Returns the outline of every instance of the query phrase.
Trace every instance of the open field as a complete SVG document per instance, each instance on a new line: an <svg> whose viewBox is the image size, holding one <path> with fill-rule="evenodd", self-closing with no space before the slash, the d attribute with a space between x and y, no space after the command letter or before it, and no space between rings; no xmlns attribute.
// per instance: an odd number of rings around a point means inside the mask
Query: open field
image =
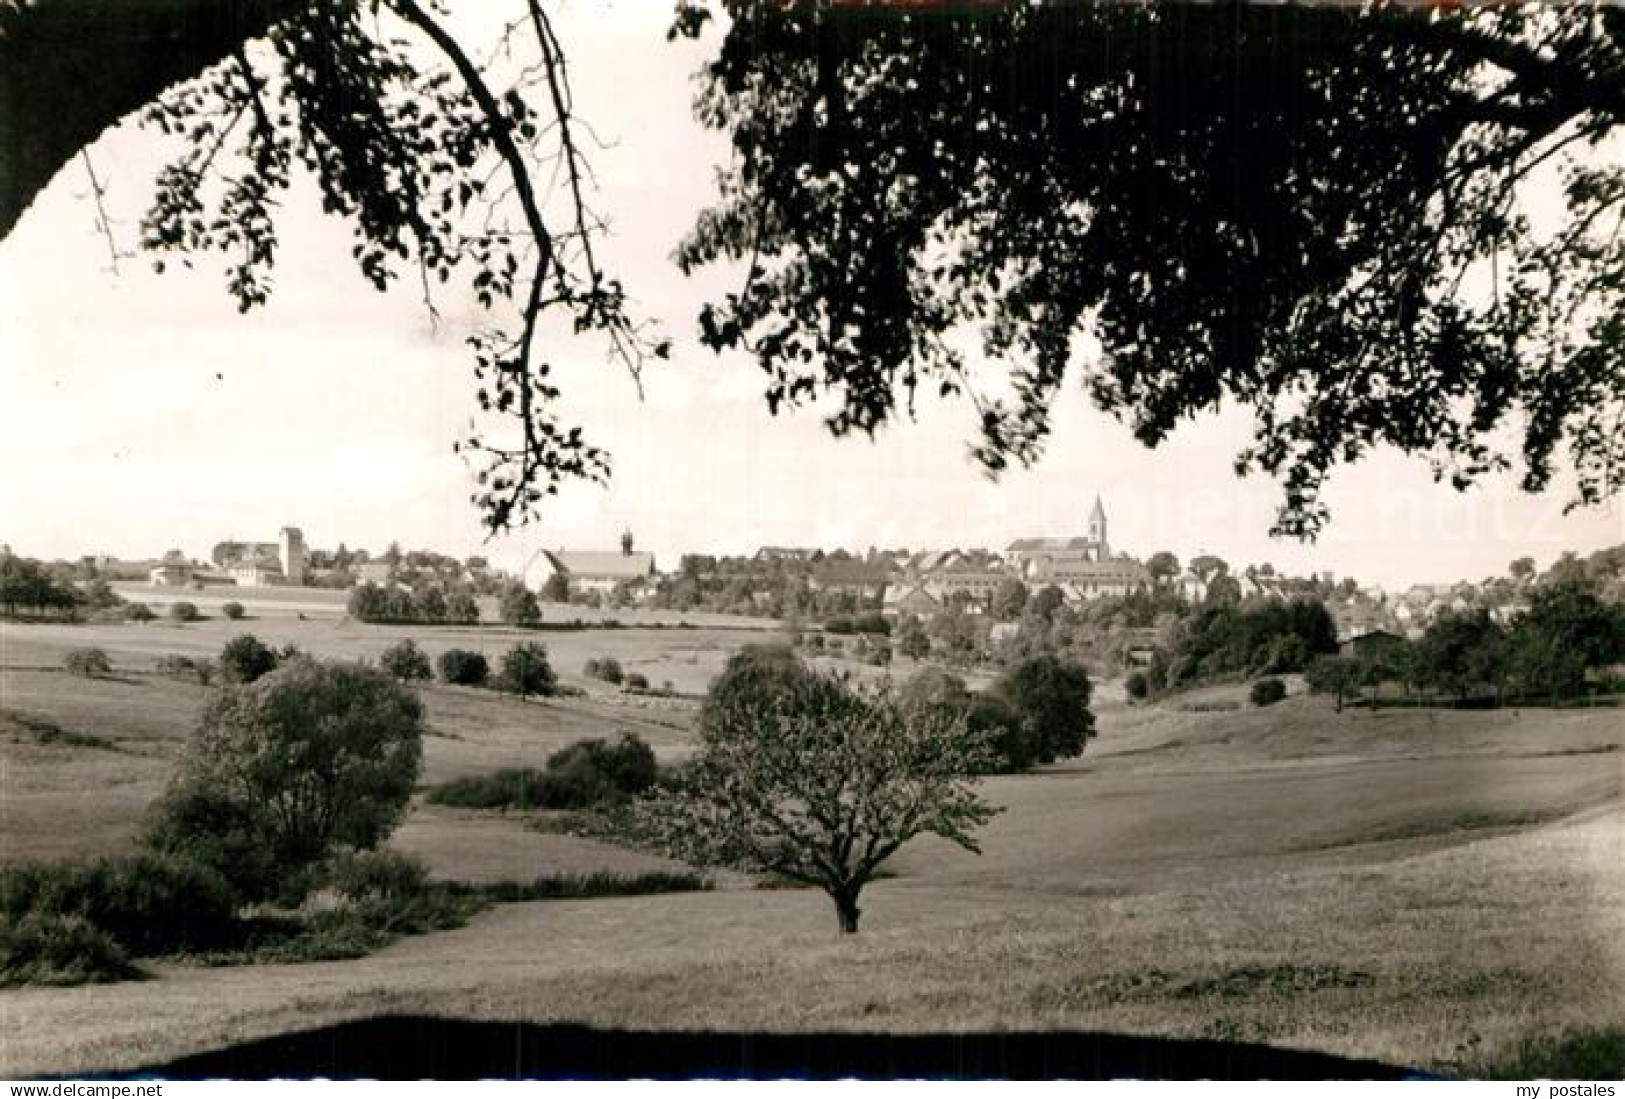
<svg viewBox="0 0 1625 1099"><path fill-rule="evenodd" d="M160 657L171 654L213 658L229 638L250 632L271 646L291 645L325 658L372 660L398 640L412 638L432 657L451 647L483 652L493 663L519 641L545 644L562 682L603 687L581 673L587 659L597 656L617 656L626 672L643 672L656 687L669 680L678 692L701 694L732 651L746 643L770 641L783 635L773 630L736 628L681 628L553 630L527 631L496 625L462 627L369 625L342 618L312 619L277 616L235 622L217 617L183 625L162 619L146 623L0 624L0 665L9 668L59 668L67 650L94 645L108 651L118 672L150 671Z"/></svg>
<svg viewBox="0 0 1625 1099"><path fill-rule="evenodd" d="M277 586L208 585L202 589L161 587L135 582L118 582L111 585L115 593L131 603L143 603L161 614L172 602L192 602L203 614L213 616L226 602L240 602L249 616L259 618L343 618L347 613L349 589ZM680 623L697 628L769 630L779 628L775 619L719 614L702 611L680 611L636 608L612 609L543 601L539 605L545 623L573 622L596 623L612 620L627 626L676 626ZM500 622L500 600L489 595L477 598L483 621Z"/></svg>
<svg viewBox="0 0 1625 1099"><path fill-rule="evenodd" d="M1625 732L1617 711L1332 711L1327 700L1297 696L1265 711L1127 707L1112 688L1100 692L1100 735L1084 757L1036 774L989 780L987 792L1004 810L984 832L980 858L931 841L904 850L893 878L864 893L864 932L840 938L827 903L813 892L748 891L498 906L461 930L405 940L361 961L216 970L161 965L160 980L94 988L9 992L0 1005L0 1075L136 1066L237 1040L389 1011L659 1028L935 1030L1067 1028L1248 1039L1436 1068L1564 1028L1625 1025ZM243 629L323 655L371 656L401 635L437 651L463 633L270 620L120 627L7 626L0 680L1 858L101 853L129 843L205 693L145 673L167 651L207 655ZM527 704L481 691L429 687L425 782L531 763L577 737L635 731L671 759L690 742L691 702L635 707L604 691L586 699ZM568 870L652 870L661 861L596 842L527 831L518 819L417 805L394 841L445 876L490 881ZM541 636L566 674L593 654L682 671L695 691L750 634L633 630ZM108 647L123 679L93 682L39 669L84 643ZM40 735L47 726L108 742L106 748ZM1237 697L1245 688L1214 688L1209 703Z"/></svg>

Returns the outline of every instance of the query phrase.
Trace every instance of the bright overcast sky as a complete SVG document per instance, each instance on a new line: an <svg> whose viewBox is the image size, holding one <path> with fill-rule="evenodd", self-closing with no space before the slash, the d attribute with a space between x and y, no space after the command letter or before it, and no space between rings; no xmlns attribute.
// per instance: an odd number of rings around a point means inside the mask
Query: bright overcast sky
<svg viewBox="0 0 1625 1099"><path fill-rule="evenodd" d="M1018 535L1081 533L1095 494L1106 500L1113 546L1142 557L1158 549L1347 575L1382 584L1485 576L1528 553L1543 565L1565 548L1587 552L1625 539L1620 505L1562 516L1563 493L1528 498L1505 476L1462 495L1433 483L1424 462L1384 452L1337 474L1327 495L1334 521L1314 547L1267 537L1280 489L1266 478L1236 479L1230 463L1247 438L1248 418L1233 412L1194 423L1153 452L1069 388L1044 461L990 484L966 455L975 420L966 404L931 405L875 442L831 439L814 416L769 417L753 365L699 348L694 319L701 301L737 278L721 271L689 281L669 261L672 248L710 195L711 171L727 147L691 121L689 75L718 38L714 30L699 44L665 42L670 4L574 5L560 19L581 112L610 146L592 155L614 236L605 254L647 315L676 339L673 361L650 372L642 404L625 375L562 343L569 413L614 454L611 486L576 486L548 506L540 525L487 544L469 498L471 475L449 448L469 422L472 384L455 302L441 304L454 321L432 332L411 280L388 296L370 290L348 259L348 227L321 218L304 193L281 224L282 252L270 307L239 317L214 270L153 272L145 259L126 259L112 272L81 163L70 164L0 246L0 461L0 540L29 555L204 553L220 538L272 539L282 524L302 526L311 545L383 548L390 540L515 565L539 547L611 547L624 527L670 567L680 552L748 552L761 544L997 548ZM122 246L133 246L154 163L145 138L124 126L92 150Z"/></svg>

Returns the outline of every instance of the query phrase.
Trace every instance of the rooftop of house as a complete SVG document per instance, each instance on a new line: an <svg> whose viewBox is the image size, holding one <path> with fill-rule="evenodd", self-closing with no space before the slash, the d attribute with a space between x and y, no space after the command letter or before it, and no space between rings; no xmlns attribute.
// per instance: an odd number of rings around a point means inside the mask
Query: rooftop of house
<svg viewBox="0 0 1625 1099"><path fill-rule="evenodd" d="M818 583L864 583L873 584L886 582L890 576L890 570L883 565L854 561L826 561L814 568L812 575Z"/></svg>
<svg viewBox="0 0 1625 1099"><path fill-rule="evenodd" d="M1099 543L1087 537L1058 538L1048 537L1030 537L1014 540L1007 548L1007 552L1029 552L1083 550L1093 549Z"/></svg>
<svg viewBox="0 0 1625 1099"><path fill-rule="evenodd" d="M590 579L633 579L651 575L655 570L654 554L647 552L595 551L556 550L546 552L556 569L571 577Z"/></svg>

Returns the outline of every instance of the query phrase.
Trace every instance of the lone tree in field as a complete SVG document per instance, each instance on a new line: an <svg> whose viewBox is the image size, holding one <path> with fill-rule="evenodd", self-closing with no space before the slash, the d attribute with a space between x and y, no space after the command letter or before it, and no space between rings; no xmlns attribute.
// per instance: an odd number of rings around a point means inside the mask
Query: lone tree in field
<svg viewBox="0 0 1625 1099"><path fill-rule="evenodd" d="M960 720L941 711L908 708L887 691L860 693L843 682L802 669L799 679L774 676L769 688L750 698L743 691L708 700L701 726L699 751L671 785L646 804L647 818L677 857L774 873L823 889L833 901L841 932L856 932L859 922L858 896L889 856L918 835L934 834L973 852L980 852L973 835L995 812L976 792L974 775L985 768L985 748Z"/></svg>
<svg viewBox="0 0 1625 1099"><path fill-rule="evenodd" d="M429 656L411 639L404 639L387 648L380 656L379 663L382 669L400 681L428 680L434 676Z"/></svg>
<svg viewBox="0 0 1625 1099"><path fill-rule="evenodd" d="M222 678L227 683L245 684L254 682L274 670L278 663L277 654L252 634L243 634L229 640L222 648L218 662Z"/></svg>
<svg viewBox="0 0 1625 1099"><path fill-rule="evenodd" d="M993 687L992 693L1007 702L1017 717L1030 758L1014 758L1009 761L1016 770L1037 763L1045 764L1081 755L1094 733L1095 720L1091 709L1092 685L1085 669L1048 653L1042 653L1023 661L1005 673Z"/></svg>
<svg viewBox="0 0 1625 1099"><path fill-rule="evenodd" d="M225 688L209 702L199 728L184 751L178 778L164 800L153 834L154 844L216 866L251 899L281 892L302 871L342 848L371 849L388 836L403 815L421 767L422 706L415 694L381 671L356 663L321 663L300 657L249 685Z"/></svg>
<svg viewBox="0 0 1625 1099"><path fill-rule="evenodd" d="M501 665L500 684L503 689L524 698L534 695L550 696L556 692L558 684L556 674L549 661L546 647L542 643L522 642L504 653Z"/></svg>

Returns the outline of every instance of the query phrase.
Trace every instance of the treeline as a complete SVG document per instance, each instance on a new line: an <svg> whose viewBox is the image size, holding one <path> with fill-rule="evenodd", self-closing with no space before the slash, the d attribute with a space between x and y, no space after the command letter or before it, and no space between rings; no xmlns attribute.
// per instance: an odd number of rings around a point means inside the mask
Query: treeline
<svg viewBox="0 0 1625 1099"><path fill-rule="evenodd" d="M1338 652L1337 625L1323 603L1303 598L1286 601L1273 600L1234 606L1206 604L1173 627L1169 644L1157 650L1145 675L1150 691L1190 687L1204 682L1254 676L1303 672L1316 658Z"/></svg>
<svg viewBox="0 0 1625 1099"><path fill-rule="evenodd" d="M358 586L351 591L347 605L348 614L360 622L384 624L428 624L473 625L479 623L480 615L478 604L472 592L466 589L449 589L437 584L424 584L414 588L384 587L368 582Z"/></svg>
<svg viewBox="0 0 1625 1099"><path fill-rule="evenodd" d="M123 604L104 579L92 579L81 585L76 583L73 573L63 566L52 566L7 552L0 552L0 613L7 617L30 616L75 619L85 610L100 611Z"/></svg>
<svg viewBox="0 0 1625 1099"><path fill-rule="evenodd" d="M1474 701L1496 706L1513 703L1558 702L1621 687L1619 681L1593 676L1625 661L1625 609L1599 598L1594 583L1579 579L1554 582L1533 592L1528 610L1504 625L1483 608L1441 614L1416 641L1398 639L1366 646L1354 654L1323 658L1310 666L1307 677L1312 690L1333 695L1339 710L1346 700L1363 696L1376 706L1383 684L1398 684L1408 700L1442 695L1462 704Z"/></svg>
<svg viewBox="0 0 1625 1099"><path fill-rule="evenodd" d="M1037 589L1022 607L1013 634L990 646L990 655L1001 664L1009 665L1045 653L1091 668L1099 674L1110 674L1130 664L1132 651L1166 640L1180 619L1191 613L1191 604L1170 587L1139 588L1121 596L1103 597L1077 605L1067 604L1061 591L1052 585ZM933 633L947 642L950 653L966 650L966 628L959 622L933 623Z"/></svg>

